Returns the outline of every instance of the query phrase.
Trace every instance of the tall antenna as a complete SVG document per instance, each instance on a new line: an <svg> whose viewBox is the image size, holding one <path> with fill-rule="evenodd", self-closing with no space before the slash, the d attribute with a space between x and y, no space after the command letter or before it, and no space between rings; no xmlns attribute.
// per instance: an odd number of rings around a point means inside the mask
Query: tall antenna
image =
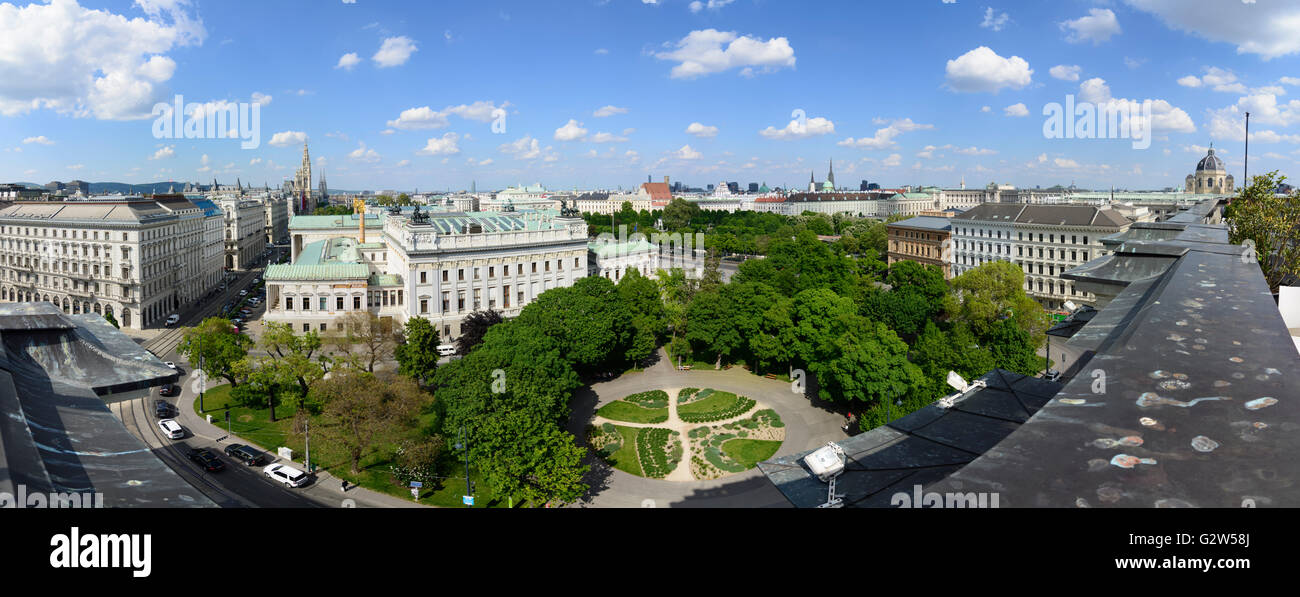
<svg viewBox="0 0 1300 597"><path fill-rule="evenodd" d="M1249 128L1250 112L1245 112L1246 122L1245 153L1244 163L1243 180L1242 185L1249 186L1248 170L1249 152Z"/></svg>

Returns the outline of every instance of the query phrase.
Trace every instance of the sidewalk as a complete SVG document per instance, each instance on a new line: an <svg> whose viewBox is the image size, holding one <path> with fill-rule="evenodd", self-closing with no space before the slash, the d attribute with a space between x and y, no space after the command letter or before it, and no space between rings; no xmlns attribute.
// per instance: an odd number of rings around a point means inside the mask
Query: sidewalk
<svg viewBox="0 0 1300 597"><path fill-rule="evenodd" d="M400 508L431 507L350 484L346 493L340 490L340 480L327 471L318 469L315 473L315 481L301 490L301 495L328 507ZM182 394L178 401L179 414L176 418L198 438L213 442L220 446L236 443L253 444L229 433L219 425L222 421L213 416L213 423L208 423L206 418L195 413L191 406L197 395L194 390L197 377L182 385ZM282 461L274 451L267 451L268 464ZM204 388L209 389L221 384L208 383ZM302 469L302 462L290 463Z"/></svg>

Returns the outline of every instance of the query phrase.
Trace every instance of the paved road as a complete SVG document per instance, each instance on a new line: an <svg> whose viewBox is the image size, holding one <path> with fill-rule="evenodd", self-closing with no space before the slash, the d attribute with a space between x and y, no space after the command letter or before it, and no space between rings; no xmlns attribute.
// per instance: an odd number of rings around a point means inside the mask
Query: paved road
<svg viewBox="0 0 1300 597"><path fill-rule="evenodd" d="M822 404L792 391L789 383L758 377L739 367L724 371L706 370L678 371L669 364L665 353L661 350L659 363L641 373L631 373L578 391L573 402L574 412L569 429L585 444L585 429L600 406L638 392L667 388L712 388L750 397L779 414L786 426L786 438L776 457L814 449L830 441L844 440L847 436L841 429L845 417ZM594 489L580 507L790 507L789 503L757 469L711 481L667 481L642 478L610 467L591 451L587 463L593 467L589 479Z"/></svg>

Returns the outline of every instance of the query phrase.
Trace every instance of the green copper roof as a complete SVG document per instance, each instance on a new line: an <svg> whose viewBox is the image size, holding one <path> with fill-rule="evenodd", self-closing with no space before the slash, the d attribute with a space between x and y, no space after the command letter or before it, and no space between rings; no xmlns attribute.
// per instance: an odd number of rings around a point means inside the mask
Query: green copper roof
<svg viewBox="0 0 1300 597"><path fill-rule="evenodd" d="M380 274L372 274L368 280L368 284L373 287L392 286L402 286L402 279L400 275Z"/></svg>
<svg viewBox="0 0 1300 597"><path fill-rule="evenodd" d="M289 225L290 230L299 229L359 229L359 219L353 215L337 216L316 216L295 216L291 218ZM382 229L384 214L366 214L366 227L378 230Z"/></svg>
<svg viewBox="0 0 1300 597"><path fill-rule="evenodd" d="M277 264L269 266L265 273L265 279L269 281L340 281L367 280L370 276L369 268L363 264L300 265Z"/></svg>

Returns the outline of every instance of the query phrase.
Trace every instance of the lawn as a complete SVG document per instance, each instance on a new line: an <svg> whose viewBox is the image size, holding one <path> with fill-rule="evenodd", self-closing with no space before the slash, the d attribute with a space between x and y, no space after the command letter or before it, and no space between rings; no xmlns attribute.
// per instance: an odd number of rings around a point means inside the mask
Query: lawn
<svg viewBox="0 0 1300 597"><path fill-rule="evenodd" d="M716 421L741 415L754 407L754 402L747 398L738 396L729 392L715 391L705 398L679 405L678 414L683 421L692 423Z"/></svg>
<svg viewBox="0 0 1300 597"><path fill-rule="evenodd" d="M648 409L626 401L620 400L611 403L599 409L597 415L613 421L649 424L662 423L668 420L668 408L662 408Z"/></svg>
<svg viewBox="0 0 1300 597"><path fill-rule="evenodd" d="M640 429L622 426L615 426L615 429L622 435L622 442L621 447L607 458L608 462L617 469L638 476L643 476L636 449L636 440Z"/></svg>
<svg viewBox="0 0 1300 597"><path fill-rule="evenodd" d="M779 441L741 439L732 439L725 442L722 446L723 452L734 461L742 465L747 470L754 467L760 462L770 459L779 449L783 442Z"/></svg>
<svg viewBox="0 0 1300 597"><path fill-rule="evenodd" d="M230 427L233 434L255 445L274 458L278 447L290 447L300 465L304 456L305 438L292 432L293 411L285 406L277 409L277 422L269 421L269 410L250 408L232 404L229 385L221 385L205 392L203 402L215 425L226 429L225 412L228 408L231 413ZM312 444L311 459L316 468L327 470L333 476L375 491L410 500L410 488L396 486L388 469L392 462L394 445L384 445L362 457L360 474L353 474L346 452L318 438ZM439 466L440 473L449 477L433 487L427 483L421 494L420 503L445 507L463 507L462 500L466 488L464 460L457 460L455 451L448 450ZM507 507L508 500L493 495L490 487L482 481L478 471L471 467L470 476L475 485L476 499L475 507ZM411 433L414 437L431 424L433 415L424 415ZM193 407L199 414L199 401L196 396Z"/></svg>

